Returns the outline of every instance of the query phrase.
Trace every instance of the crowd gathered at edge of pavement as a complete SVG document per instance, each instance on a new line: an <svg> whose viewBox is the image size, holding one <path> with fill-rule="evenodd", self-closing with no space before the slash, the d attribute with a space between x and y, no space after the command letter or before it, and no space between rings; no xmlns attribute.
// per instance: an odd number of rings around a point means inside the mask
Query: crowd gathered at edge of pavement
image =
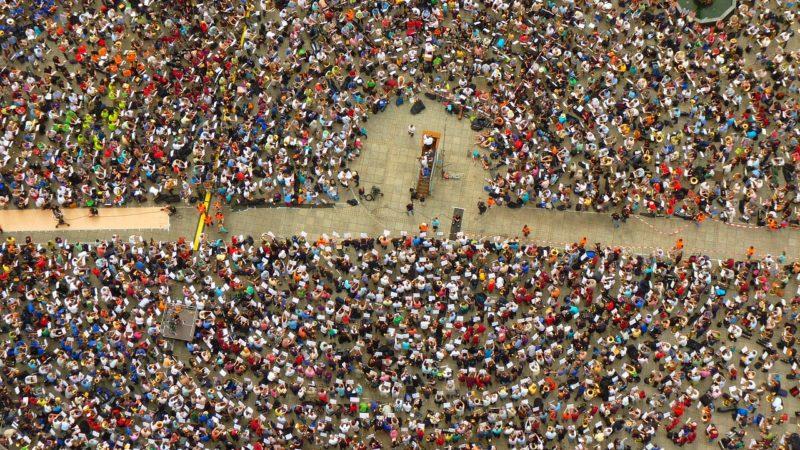
<svg viewBox="0 0 800 450"><path fill-rule="evenodd" d="M529 204L544 208L607 211L625 217L637 213L672 215L694 220L744 221L777 229L798 224L797 167L799 163L797 2L741 2L724 22L702 25L688 17L674 2L455 0L237 2L232 0L199 2L10 0L0 5L0 99L0 205L24 208L120 206L149 201L192 202L210 190L230 204L312 205L339 201L356 176L350 165L366 145L369 114L432 97L479 130L473 155L490 171L485 188L488 202L513 207Z"/></svg>

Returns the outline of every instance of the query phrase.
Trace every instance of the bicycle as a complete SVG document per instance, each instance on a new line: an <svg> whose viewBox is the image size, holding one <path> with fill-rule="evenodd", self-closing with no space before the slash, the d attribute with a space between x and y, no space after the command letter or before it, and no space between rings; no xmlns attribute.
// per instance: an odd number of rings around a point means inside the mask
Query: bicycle
<svg viewBox="0 0 800 450"><path fill-rule="evenodd" d="M380 189L380 188L376 186L372 186L370 193L364 193L363 188L358 192L360 197L367 201L373 201L380 197L384 197L384 193Z"/></svg>
<svg viewBox="0 0 800 450"><path fill-rule="evenodd" d="M459 180L463 178L464 174L463 172L452 172L447 169L453 165L451 164L446 164L442 161L441 168L442 166L441 173L441 178L444 180Z"/></svg>

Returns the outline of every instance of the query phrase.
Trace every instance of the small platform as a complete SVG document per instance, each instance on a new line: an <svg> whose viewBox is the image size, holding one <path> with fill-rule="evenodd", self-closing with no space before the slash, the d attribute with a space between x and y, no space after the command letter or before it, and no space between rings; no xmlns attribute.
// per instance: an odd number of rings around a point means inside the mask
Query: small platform
<svg viewBox="0 0 800 450"><path fill-rule="evenodd" d="M162 320L162 335L167 338L185 341L193 341L196 322L195 324L198 315L197 311L194 307L190 307L182 305L173 304L169 304L164 312Z"/></svg>
<svg viewBox="0 0 800 450"><path fill-rule="evenodd" d="M451 240L457 239L458 235L461 231L464 212L464 208L454 208L453 217L449 238Z"/></svg>
<svg viewBox="0 0 800 450"><path fill-rule="evenodd" d="M678 3L680 9L687 13L694 12L694 20L702 24L713 24L728 17L737 5L737 0L714 0L712 4L708 6L702 6L697 4L695 0L679 0Z"/></svg>

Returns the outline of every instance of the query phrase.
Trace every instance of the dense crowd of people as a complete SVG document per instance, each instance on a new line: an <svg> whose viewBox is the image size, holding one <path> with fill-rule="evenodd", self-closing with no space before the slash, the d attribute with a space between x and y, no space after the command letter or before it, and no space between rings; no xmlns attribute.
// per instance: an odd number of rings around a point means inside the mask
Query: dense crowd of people
<svg viewBox="0 0 800 450"><path fill-rule="evenodd" d="M658 448L712 443L728 450L800 446L795 430L800 367L796 352L800 265L796 255L756 255L753 247L738 261L683 254L682 245L644 255L581 240L561 248L538 246L524 239L437 239L422 229L418 236L360 238L243 236L201 241L195 252L187 241L154 242L136 236L85 243L7 238L0 245L0 445L26 449L221 448L253 450L303 448L599 449ZM616 224L637 213L749 222L778 229L798 224L797 168L800 164L797 2L740 0L730 18L719 24L699 25L671 2L477 0L313 1L6 0L0 6L0 207L50 208L63 224L62 208L118 206L148 202L193 202L212 191L218 229L224 234L223 205L311 205L339 201L359 177L352 164L367 143L369 117L390 107L432 99L477 131L473 155L489 172L478 212L497 206L608 211ZM187 341L170 338L189 329ZM194 323L181 318L195 310Z"/></svg>
<svg viewBox="0 0 800 450"><path fill-rule="evenodd" d="M440 240L424 234L394 238L383 236L357 239L232 236L229 241L203 241L195 253L186 241L155 242L136 237L76 245L61 239L40 243L8 237L0 247L3 345L0 365L1 445L24 449L197 448L263 449L314 448L514 448L635 449L717 442L725 449L788 447L798 393L797 327L799 263L781 255L722 260L682 253L680 247L643 256L583 240L561 248L542 247L516 240ZM180 308L197 308L195 328L187 343L164 337L175 326Z"/></svg>
<svg viewBox="0 0 800 450"><path fill-rule="evenodd" d="M485 159L485 166L503 167L487 187L488 194L500 203L518 206L529 202L544 208L613 211L626 215L637 213L672 215L702 221L708 218L749 221L777 229L798 223L798 205L796 169L800 160L796 123L798 111L797 46L788 44L797 35L795 3L739 3L738 12L728 22L702 27L684 19L673 7L664 12L633 3L622 15L609 3L597 2L600 9L594 16L564 6L538 38L544 45L528 69L540 75L522 82L522 89L513 88L513 83L497 83L506 88L505 118L499 117L494 123L504 125L484 133L477 139L500 163ZM530 108L514 108L511 94ZM521 131L508 130L509 119L520 125Z"/></svg>
<svg viewBox="0 0 800 450"><path fill-rule="evenodd" d="M541 207L675 215L695 219L744 220L778 229L798 222L797 166L800 162L798 135L796 2L741 2L724 24L700 26L669 2L548 2L512 0L410 0L363 2L320 0L239 2L231 0L200 2L10 0L0 5L1 87L0 132L0 204L20 207L123 205L150 200L191 202L209 189L235 204L311 205L339 200L353 174L350 165L365 145L368 116L398 103L412 104L426 95L443 102L448 111L483 128L475 153L492 173L485 190L494 203L515 207L528 203Z"/></svg>

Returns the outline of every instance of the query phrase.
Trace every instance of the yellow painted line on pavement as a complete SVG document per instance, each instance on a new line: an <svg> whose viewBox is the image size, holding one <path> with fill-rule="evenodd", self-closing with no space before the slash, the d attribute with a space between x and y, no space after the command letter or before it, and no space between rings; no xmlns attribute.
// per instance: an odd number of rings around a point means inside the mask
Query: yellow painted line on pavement
<svg viewBox="0 0 800 450"><path fill-rule="evenodd" d="M205 212L200 215L193 243L193 251L197 251L199 247L200 239L204 229L205 223L205 219L209 211L210 202L211 198L211 192L207 190L204 201L205 208Z"/></svg>
<svg viewBox="0 0 800 450"><path fill-rule="evenodd" d="M248 28L246 21L249 17L250 15L250 11L249 7L245 14L244 23L244 28L241 37L239 45L241 47L243 46L245 38Z"/></svg>

